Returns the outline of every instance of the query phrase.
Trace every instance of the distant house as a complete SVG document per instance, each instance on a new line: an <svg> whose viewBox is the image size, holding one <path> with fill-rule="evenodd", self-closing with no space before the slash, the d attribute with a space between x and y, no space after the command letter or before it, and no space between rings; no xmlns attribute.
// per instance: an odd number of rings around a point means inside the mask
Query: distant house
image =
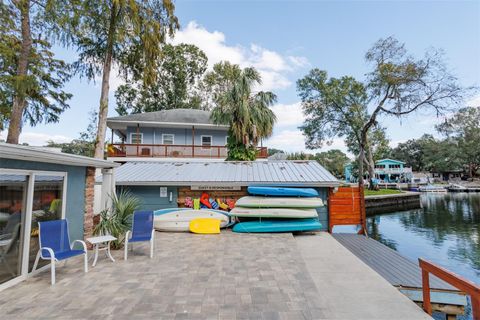
<svg viewBox="0 0 480 320"><path fill-rule="evenodd" d="M110 144L108 146L108 159L113 161L124 162L150 158L158 160L195 159L201 160L210 159L224 160L227 155L227 148L228 126L215 124L210 118L210 112L196 109L174 109L107 118L107 125L111 130ZM267 148L259 147L257 158L264 158L268 157ZM121 143L114 143L115 136L120 139Z"/></svg>
<svg viewBox="0 0 480 320"><path fill-rule="evenodd" d="M407 182L411 181L412 177L412 169L408 167L405 167L405 163L401 161L390 159L382 159L375 162L375 178L381 182L389 183L402 182ZM344 168L345 178L347 182L355 182L358 180L353 176L352 171L353 164L349 163Z"/></svg>

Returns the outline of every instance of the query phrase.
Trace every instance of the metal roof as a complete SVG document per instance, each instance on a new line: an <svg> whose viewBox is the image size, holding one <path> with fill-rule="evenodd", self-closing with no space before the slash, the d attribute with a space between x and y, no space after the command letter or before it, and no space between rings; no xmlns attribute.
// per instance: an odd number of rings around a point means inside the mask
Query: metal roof
<svg viewBox="0 0 480 320"><path fill-rule="evenodd" d="M82 156L64 153L57 151L53 151L51 148L27 146L4 143L0 143L0 159L4 158L9 159L52 163L76 166L86 166L100 168L112 168L117 167L120 165L114 162ZM0 168L1 166L1 160L0 162Z"/></svg>
<svg viewBox="0 0 480 320"><path fill-rule="evenodd" d="M172 109L170 110L165 110L135 114L132 114L123 116L111 117L107 119L107 124L110 128L119 129L123 128L129 124L167 125L171 127L193 125L201 127L224 129L229 127L225 125L218 125L213 122L210 117L211 113L209 111L194 109Z"/></svg>
<svg viewBox="0 0 480 320"><path fill-rule="evenodd" d="M128 162L115 170L115 177L116 185L160 185L164 186L218 185L231 186L266 185L336 187L342 183L316 161L261 161L239 162L223 161L225 162Z"/></svg>

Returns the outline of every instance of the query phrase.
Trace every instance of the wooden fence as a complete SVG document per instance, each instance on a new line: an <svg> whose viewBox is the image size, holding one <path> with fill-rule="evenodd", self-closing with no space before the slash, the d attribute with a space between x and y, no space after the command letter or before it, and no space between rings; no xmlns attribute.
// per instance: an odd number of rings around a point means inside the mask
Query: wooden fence
<svg viewBox="0 0 480 320"><path fill-rule="evenodd" d="M363 190L357 187L340 187L336 190L334 189L330 189L328 198L329 216L329 231L332 232L334 225L360 225L361 229L359 233L366 233L366 225L365 204Z"/></svg>

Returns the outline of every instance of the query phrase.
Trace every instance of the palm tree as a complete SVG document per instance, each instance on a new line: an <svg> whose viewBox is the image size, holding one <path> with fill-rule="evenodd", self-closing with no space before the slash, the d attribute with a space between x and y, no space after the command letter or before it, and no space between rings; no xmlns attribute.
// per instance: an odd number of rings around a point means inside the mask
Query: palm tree
<svg viewBox="0 0 480 320"><path fill-rule="evenodd" d="M247 151L255 148L258 144L258 140L271 136L273 130L273 126L276 121L276 116L269 107L276 101L276 95L271 92L253 92L254 86L261 84L261 77L257 70L253 68L245 68L231 86L219 97L217 105L213 108L211 117L214 123L230 125L229 138L229 154L228 158L234 160L243 160L243 157L234 156L231 151L233 145L240 145Z"/></svg>

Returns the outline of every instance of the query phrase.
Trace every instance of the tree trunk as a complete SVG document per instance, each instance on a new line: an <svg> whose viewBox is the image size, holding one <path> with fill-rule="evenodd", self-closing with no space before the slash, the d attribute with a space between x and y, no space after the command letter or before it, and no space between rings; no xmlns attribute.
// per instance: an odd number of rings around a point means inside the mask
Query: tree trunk
<svg viewBox="0 0 480 320"><path fill-rule="evenodd" d="M368 160L367 158L368 165L367 167L369 175L369 188L370 190L374 190L375 188L373 181L373 180L375 177L375 164L373 159L373 155L372 151L371 146L370 144L367 144L368 148Z"/></svg>
<svg viewBox="0 0 480 320"><path fill-rule="evenodd" d="M21 28L22 40L20 54L18 60L17 77L16 81L20 83L25 81L28 74L28 67L32 45L29 10L30 10L30 0L25 0L16 4L21 13ZM23 114L26 103L24 83L19 84L21 85L17 85L15 95L13 99L12 112L9 122L9 126L7 138L7 143L18 144L21 131Z"/></svg>
<svg viewBox="0 0 480 320"><path fill-rule="evenodd" d="M113 2L111 11L109 28L108 32L107 47L103 69L101 91L100 103L98 117L97 138L96 136L94 157L102 159L104 158L104 154L106 130L106 121L108 114L109 81L112 63L112 56L116 25L116 17L117 5Z"/></svg>

